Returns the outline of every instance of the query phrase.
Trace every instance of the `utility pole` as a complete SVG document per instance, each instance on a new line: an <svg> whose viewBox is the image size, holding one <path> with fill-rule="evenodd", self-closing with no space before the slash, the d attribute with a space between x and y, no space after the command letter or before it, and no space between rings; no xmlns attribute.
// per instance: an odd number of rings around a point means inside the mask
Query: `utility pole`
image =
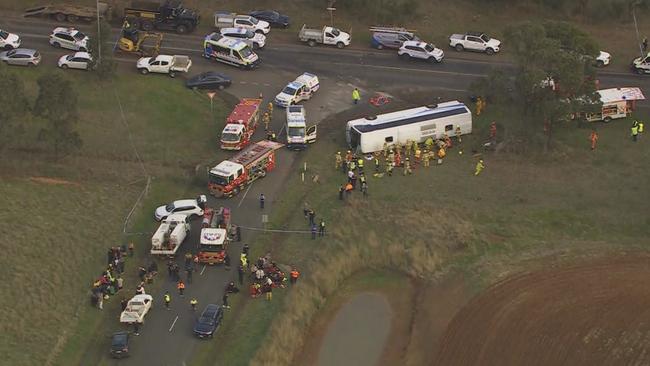
<svg viewBox="0 0 650 366"><path fill-rule="evenodd" d="M96 0L96 4L97 22L97 38L98 55L97 64L99 65L101 62L101 36L100 31L101 33L100 17L99 0Z"/></svg>
<svg viewBox="0 0 650 366"><path fill-rule="evenodd" d="M641 58L645 57L644 52L641 42L638 27L637 21L635 13L636 6L640 3L637 1L632 4L632 12L635 28L636 33L637 43L639 47L640 53Z"/></svg>

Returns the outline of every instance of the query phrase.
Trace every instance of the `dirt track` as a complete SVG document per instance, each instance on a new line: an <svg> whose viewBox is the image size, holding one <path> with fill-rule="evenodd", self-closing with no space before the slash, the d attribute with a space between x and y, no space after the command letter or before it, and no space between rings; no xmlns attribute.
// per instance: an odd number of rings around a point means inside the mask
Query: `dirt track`
<svg viewBox="0 0 650 366"><path fill-rule="evenodd" d="M551 269L512 277L491 287L470 301L454 318L443 337L437 357L432 364L441 365L650 365L650 255L636 254L623 257L602 259L569 267Z"/></svg>

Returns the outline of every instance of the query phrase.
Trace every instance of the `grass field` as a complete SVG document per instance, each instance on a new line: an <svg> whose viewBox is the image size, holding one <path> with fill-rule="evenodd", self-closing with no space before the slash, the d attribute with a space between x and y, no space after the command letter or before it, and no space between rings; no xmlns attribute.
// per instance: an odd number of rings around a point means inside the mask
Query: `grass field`
<svg viewBox="0 0 650 366"><path fill-rule="evenodd" d="M502 134L514 126L498 110L490 109L474 122L475 132L463 139L464 155L458 155L456 148L451 150L443 165L416 169L414 176L403 176L398 168L393 177L369 178L369 197L363 200L356 191L350 201L343 203L337 199L338 186L345 180L342 174L334 171L334 152L344 149L342 122L351 118L349 111L323 122L321 140L303 155L309 167L308 176L319 174L320 184L300 184L298 167L290 183L294 188L285 195L275 216L274 228L305 229L307 225L301 210L305 201L326 221L330 236L313 241L302 235L268 235L253 247L260 251L271 250L278 262L297 265L303 274L300 286L284 294L283 307L267 307L256 300L246 301L235 319L225 325L229 338L223 340L225 349L246 349L231 360L227 354L211 354L215 364L246 364L255 351L254 364L287 364L301 347L305 330L323 307L326 301L353 273L370 268L398 270L412 277L432 282L452 272L464 274L472 292L478 291L505 274L532 265L533 259L555 254L570 258L593 252L647 248L649 231L646 203L649 196L642 184L650 178L643 166L650 153L650 147L645 139L635 144L628 137L629 120L618 120L608 125L596 124L601 134L597 151L590 151L588 144L589 129L567 124L556 131L555 149L545 156L534 149L522 154L485 154L486 170L478 177L473 176L475 160L469 152L487 137L489 120L497 119Z"/></svg>
<svg viewBox="0 0 650 366"><path fill-rule="evenodd" d="M2 289L4 295L0 303L0 321L7 327L1 336L2 364L12 365L77 364L96 364L98 347L92 346L109 340L104 337L114 319L98 315L98 311L89 306L89 287L104 267L107 248L134 240L138 248L135 263L127 263L126 287L133 283L134 268L146 251L148 236L129 237L122 234L123 221L145 186L146 180L134 154L120 110L117 95L137 148L147 171L153 178L149 192L126 229L136 232L152 231L151 212L155 206L184 194L195 194L193 185L194 167L217 159L217 149L211 138L216 136L217 124L211 120L208 97L186 90L180 80L125 74L118 77L111 83L98 83L92 74L65 72L79 92L80 121L77 127L85 144L78 153L58 161L51 160L47 147L34 142L41 122L29 118L26 134L9 149L0 163L0 195L5 208L0 225L4 255L0 263L5 279ZM43 72L63 72L46 66L35 69L12 69L25 80L28 93L34 97L37 92L35 81ZM215 120L223 120L223 104L217 100L214 115ZM120 304L109 300L104 306L107 313Z"/></svg>

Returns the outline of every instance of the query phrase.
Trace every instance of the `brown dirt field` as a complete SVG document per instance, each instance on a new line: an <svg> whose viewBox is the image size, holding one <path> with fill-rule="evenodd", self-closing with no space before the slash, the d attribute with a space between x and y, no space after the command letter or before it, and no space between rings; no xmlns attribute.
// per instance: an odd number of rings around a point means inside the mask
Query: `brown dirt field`
<svg viewBox="0 0 650 366"><path fill-rule="evenodd" d="M650 277L650 255L646 253L635 253L622 256L597 259L570 266L554 268L512 276L492 286L473 299L454 317L443 338L436 358L430 364L439 365L650 365L650 287L647 282Z"/></svg>
<svg viewBox="0 0 650 366"><path fill-rule="evenodd" d="M30 177L29 180L33 182L46 184L59 185L68 185L79 186L79 183L69 181L61 179L44 177Z"/></svg>

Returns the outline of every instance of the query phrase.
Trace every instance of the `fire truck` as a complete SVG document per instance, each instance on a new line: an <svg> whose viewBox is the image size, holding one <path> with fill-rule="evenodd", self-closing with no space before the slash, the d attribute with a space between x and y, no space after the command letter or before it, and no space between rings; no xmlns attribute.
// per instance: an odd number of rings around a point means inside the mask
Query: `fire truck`
<svg viewBox="0 0 650 366"><path fill-rule="evenodd" d="M228 159L223 161L209 171L209 179L208 188L210 193L217 197L231 197L237 194L245 187L256 179L264 177L269 172L274 169L276 162L275 151L285 145L274 141L262 140L250 146Z"/></svg>
<svg viewBox="0 0 650 366"><path fill-rule="evenodd" d="M220 141L221 143L221 149L228 150L240 150L249 144L259 121L260 115L260 107L262 103L262 99L247 98L243 98L235 107L226 120L226 124L222 132Z"/></svg>
<svg viewBox="0 0 650 366"><path fill-rule="evenodd" d="M226 253L227 247L233 237L239 239L235 225L231 225L231 216L230 209L226 207L221 207L217 210L211 209L207 209L204 216L200 238L198 257L199 263L214 264L223 263Z"/></svg>

